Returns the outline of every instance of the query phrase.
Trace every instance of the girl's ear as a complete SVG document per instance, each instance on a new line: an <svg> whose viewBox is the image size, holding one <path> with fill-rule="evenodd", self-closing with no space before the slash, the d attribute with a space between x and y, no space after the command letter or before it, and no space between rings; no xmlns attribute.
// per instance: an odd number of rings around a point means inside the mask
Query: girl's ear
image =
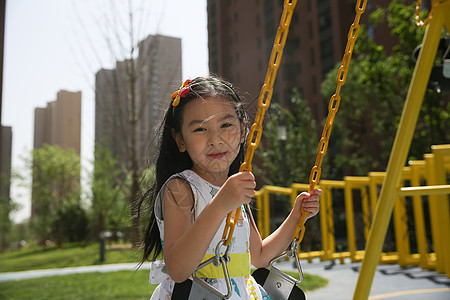
<svg viewBox="0 0 450 300"><path fill-rule="evenodd" d="M174 139L180 152L184 152L186 151L186 147L185 146L182 138L180 133L175 132L175 129L172 129L172 136Z"/></svg>

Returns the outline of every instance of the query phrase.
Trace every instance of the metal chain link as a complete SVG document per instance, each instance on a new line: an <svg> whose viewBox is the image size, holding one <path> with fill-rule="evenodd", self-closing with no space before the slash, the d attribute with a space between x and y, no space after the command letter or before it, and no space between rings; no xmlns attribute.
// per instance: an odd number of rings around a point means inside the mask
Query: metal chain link
<svg viewBox="0 0 450 300"><path fill-rule="evenodd" d="M323 129L322 136L320 140L315 164L311 171L309 181L309 187L308 192L310 192L314 189L320 178L321 172L321 165L326 152L327 151L328 143L334 121L335 115L338 110L341 98L340 97L340 92L341 88L345 83L348 72L348 69L351 58L360 27L359 23L361 15L364 13L368 0L364 0L361 6L361 0L358 0L355 7L356 14L355 19L349 30L347 43L341 65L338 71L338 74L336 79L337 87L335 93L331 98L329 103L327 119ZM297 226L293 239L297 244L302 241L305 231L306 213L302 206L302 213L300 222Z"/></svg>
<svg viewBox="0 0 450 300"><path fill-rule="evenodd" d="M433 16L434 9L438 6L441 1L437 0L433 0L432 8L431 9L427 18L423 21L420 20L420 12L422 5L422 0L418 0L416 6L415 11L415 15L416 25L422 27L426 26L431 20Z"/></svg>
<svg viewBox="0 0 450 300"><path fill-rule="evenodd" d="M279 27L275 39L274 44L270 58L268 68L263 86L262 86L258 100L258 107L254 123L251 127L247 141L247 149L244 161L241 165L239 171L251 171L252 169L251 163L253 158L255 149L258 147L262 134L262 124L266 110L269 106L273 92L273 87L282 56L284 47L288 34L289 27L297 0L284 0L284 7ZM235 210L233 217L233 212L230 212L227 216L225 228L222 237L225 241L224 246L228 246L230 244L236 223L241 212L241 206Z"/></svg>

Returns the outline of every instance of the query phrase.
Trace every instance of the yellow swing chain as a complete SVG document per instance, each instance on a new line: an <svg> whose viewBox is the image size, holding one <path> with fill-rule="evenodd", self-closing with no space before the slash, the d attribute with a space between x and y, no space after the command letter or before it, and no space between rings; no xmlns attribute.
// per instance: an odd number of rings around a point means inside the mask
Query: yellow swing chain
<svg viewBox="0 0 450 300"><path fill-rule="evenodd" d="M309 181L309 187L308 192L310 192L314 189L320 178L322 162L328 147L328 143L334 121L335 115L338 110L341 98L340 95L341 88L345 83L348 72L348 69L351 58L360 27L359 23L361 15L364 13L368 0L364 0L361 6L361 0L358 0L355 7L356 15L354 21L349 30L347 43L341 65L338 71L336 80L337 86L335 93L331 98L329 103L327 119L323 129L322 136L319 143L315 164L311 171ZM300 222L297 226L293 239L297 245L302 241L305 233L305 228L306 214L302 206L302 213Z"/></svg>
<svg viewBox="0 0 450 300"><path fill-rule="evenodd" d="M278 28L270 58L268 68L263 86L262 86L258 100L258 107L254 123L251 127L247 141L247 149L244 161L241 165L239 171L251 171L252 167L251 164L255 150L258 146L262 135L262 124L266 110L269 107L273 92L273 87L282 56L284 47L288 34L289 27L297 0L285 0L283 12L281 18L280 24ZM230 212L227 216L225 228L223 233L222 240L225 240L223 246L228 246L231 241L236 223L241 212L241 206L233 212Z"/></svg>
<svg viewBox="0 0 450 300"><path fill-rule="evenodd" d="M422 27L426 26L431 20L433 16L433 13L436 7L439 5L440 1L438 0L433 0L433 3L431 9L427 18L423 21L420 20L420 12L422 5L422 0L418 0L416 6L415 11L415 15L416 25Z"/></svg>

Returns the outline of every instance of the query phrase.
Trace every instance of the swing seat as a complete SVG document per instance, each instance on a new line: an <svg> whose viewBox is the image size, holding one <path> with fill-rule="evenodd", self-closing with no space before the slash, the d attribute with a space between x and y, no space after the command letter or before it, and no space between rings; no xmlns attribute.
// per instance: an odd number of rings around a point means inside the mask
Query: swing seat
<svg viewBox="0 0 450 300"><path fill-rule="evenodd" d="M297 281L294 279L281 274L273 270L269 271L268 269L263 268L259 268L252 273L252 275L259 285L263 287L269 295L272 300L306 300L306 297L303 291L296 285Z"/></svg>
<svg viewBox="0 0 450 300"><path fill-rule="evenodd" d="M173 290L171 299L174 300L223 300L224 298L219 297L215 294L211 292L203 287L199 285L194 281L190 279L188 279L181 283L176 283Z"/></svg>
<svg viewBox="0 0 450 300"><path fill-rule="evenodd" d="M225 240L221 240L216 247L216 256L213 257L201 263L197 268L192 275L192 279L189 278L181 283L176 283L173 290L171 300L221 300L228 299L232 293L231 282L227 266L229 259L227 252L224 256L220 256L220 248L223 244ZM203 280L203 279L196 276L196 271L212 263L217 267L222 264L223 273L227 287L227 294L223 294L218 290Z"/></svg>

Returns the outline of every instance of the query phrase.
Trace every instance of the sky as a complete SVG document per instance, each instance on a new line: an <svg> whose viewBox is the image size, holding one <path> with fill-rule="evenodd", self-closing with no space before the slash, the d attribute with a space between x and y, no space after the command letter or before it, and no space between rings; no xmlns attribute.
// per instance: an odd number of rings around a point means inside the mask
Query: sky
<svg viewBox="0 0 450 300"><path fill-rule="evenodd" d="M2 125L12 127L13 136L12 153L12 169L24 175L24 165L23 158L29 156L33 146L34 122L34 108L45 107L47 102L54 101L59 90L82 91L81 160L85 179L93 158L95 107L95 96L93 88L95 84L95 73L102 68L113 68L117 59L123 60L120 44L129 46L130 42L127 32L129 26L128 11L131 4L136 35L135 43L151 34L159 34L182 38L182 68L183 78L208 75L207 21L206 0L193 1L173 0L169 1L147 0L7 0L6 13L3 82ZM11 188L11 198L21 207L11 215L14 222L21 222L30 216L31 205L30 192L31 179L27 178L28 187L17 181L13 181ZM112 47L108 47L109 40Z"/></svg>

